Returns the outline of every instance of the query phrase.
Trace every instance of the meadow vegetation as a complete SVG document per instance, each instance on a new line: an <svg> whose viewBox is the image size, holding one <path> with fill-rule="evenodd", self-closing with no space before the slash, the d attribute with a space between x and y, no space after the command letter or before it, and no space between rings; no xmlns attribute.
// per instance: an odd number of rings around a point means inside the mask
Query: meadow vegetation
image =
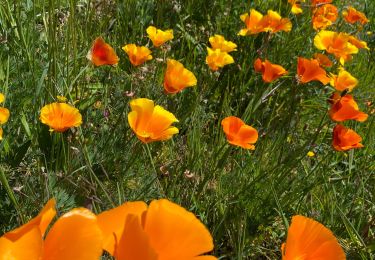
<svg viewBox="0 0 375 260"><path fill-rule="evenodd" d="M309 7L300 15L292 15L288 1L192 0L177 1L153 0L2 0L0 4L0 92L7 96L4 105L11 112L0 143L0 235L34 217L48 199L55 197L59 216L78 205L100 212L128 201L167 198L194 213L209 229L214 239L215 248L212 254L223 259L281 259L280 246L285 240L291 217L298 214L310 217L329 227L338 239L349 259L374 259L375 245L375 164L374 99L375 59L373 49L375 45L374 27L375 1L332 1L340 10L340 19L328 29L335 31L355 32L355 27L346 23L341 16L344 7L351 5L365 13L370 20L358 34L371 50L361 49L352 60L345 63L345 69L358 79L359 84L352 92L361 110L370 116L365 122L352 121L344 123L362 136L364 148L339 152L332 149L332 130L335 124L328 115L330 105L327 101L335 89L316 81L300 85L295 77L298 57L312 58L318 51L312 42L317 32L312 27ZM151 99L175 115L179 122L174 124L180 131L169 140L144 144L135 135L128 123L129 104L132 99L141 97ZM292 31L272 35L262 33L244 37L236 35L244 26L239 16L253 8L265 14L271 8L292 21ZM62 133L52 131L39 121L41 107L57 100L57 96L63 96L81 112L84 124ZM253 151L229 144L221 126L221 120L232 114L258 130L259 136ZM163 82L167 58L178 60L197 77L197 86L172 95L164 93ZM237 50L231 53L235 61L214 73L205 62L210 35L219 34L238 45ZM99 35L114 48L120 60L117 66L95 67L85 58L93 42ZM263 82L261 75L254 71L253 63L260 56L288 69L288 74L270 83ZM122 47L132 43L150 48L153 58L137 68L132 65ZM146 33L149 24L164 29L173 29L175 38L160 48L154 48Z"/></svg>

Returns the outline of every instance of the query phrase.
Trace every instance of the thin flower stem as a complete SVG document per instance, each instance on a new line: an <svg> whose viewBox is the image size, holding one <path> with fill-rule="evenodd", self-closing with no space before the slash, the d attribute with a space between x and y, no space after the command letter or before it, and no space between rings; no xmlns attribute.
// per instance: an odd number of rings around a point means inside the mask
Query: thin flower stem
<svg viewBox="0 0 375 260"><path fill-rule="evenodd" d="M149 148L148 144L145 144L146 148L146 150L150 159L152 166L154 170L155 175L156 179L155 177L158 187L159 185L159 189L163 196L164 195L165 197L165 194L162 186L158 177L158 173L157 173L155 165L152 157L151 152Z"/></svg>
<svg viewBox="0 0 375 260"><path fill-rule="evenodd" d="M2 166L0 166L0 181L3 186L8 194L8 195L16 210L17 211L22 223L25 223L25 218L17 201L13 191L10 186L6 177L4 170Z"/></svg>

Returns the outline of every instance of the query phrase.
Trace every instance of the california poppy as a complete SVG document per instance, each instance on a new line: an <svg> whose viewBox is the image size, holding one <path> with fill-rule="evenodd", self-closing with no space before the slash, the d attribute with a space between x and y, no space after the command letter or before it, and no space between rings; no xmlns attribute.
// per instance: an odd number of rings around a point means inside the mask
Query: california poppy
<svg viewBox="0 0 375 260"><path fill-rule="evenodd" d="M330 78L326 76L326 71L322 68L320 66L318 61L314 59L309 60L301 57L298 57L297 73L299 82L304 83L306 83L312 81L319 81L323 84L325 85L330 82Z"/></svg>
<svg viewBox="0 0 375 260"><path fill-rule="evenodd" d="M4 139L3 138L3 130L1 126L1 125L5 124L8 120L10 115L10 113L8 109L3 107L0 107L0 140ZM4 102L5 101L5 97L1 92L0 94L0 104Z"/></svg>
<svg viewBox="0 0 375 260"><path fill-rule="evenodd" d="M340 124L339 124L334 127L333 132L333 140L332 145L335 150L340 151L346 151L352 149L365 147L360 143L362 139L360 135L355 132L354 130L347 128Z"/></svg>
<svg viewBox="0 0 375 260"><path fill-rule="evenodd" d="M280 65L274 64L267 60L267 59L263 62L259 58L255 60L254 64L254 68L256 72L258 72L262 73L262 78L264 82L270 83L275 80L282 76L287 74L288 72Z"/></svg>
<svg viewBox="0 0 375 260"><path fill-rule="evenodd" d="M303 11L301 7L301 2L305 2L305 0L300 0L302 1L296 0L288 0L288 4L289 2L292 6L291 11L293 14L299 14L303 12Z"/></svg>
<svg viewBox="0 0 375 260"><path fill-rule="evenodd" d="M264 28L263 27L260 23L263 18L263 15L259 12L254 9L251 9L249 13L242 14L240 17L241 20L245 23L246 27L245 29L241 29L238 35L243 36L254 34L256 34L262 32Z"/></svg>
<svg viewBox="0 0 375 260"><path fill-rule="evenodd" d="M264 16L260 22L260 26L263 27L263 31L268 32L275 33L281 31L289 32L292 28L292 24L290 20L287 18L283 18L276 12L272 10L268 10L267 15Z"/></svg>
<svg viewBox="0 0 375 260"><path fill-rule="evenodd" d="M322 224L312 219L300 215L292 216L291 224L288 230L287 241L281 247L283 260L310 259L346 260L346 258L343 250L332 232Z"/></svg>
<svg viewBox="0 0 375 260"><path fill-rule="evenodd" d="M158 105L155 106L153 101L145 98L140 98L130 101L131 111L128 115L128 121L131 128L140 140L145 143L149 143L155 141L166 140L172 138L173 135L178 133L179 131L175 126L171 126L174 122L178 122L177 118L170 112L166 110L162 107Z"/></svg>
<svg viewBox="0 0 375 260"><path fill-rule="evenodd" d="M215 49L215 50L212 49L207 47L208 54L206 58L206 62L210 68L211 70L215 71L225 66L226 65L234 63L234 61L233 57L226 52L219 49Z"/></svg>
<svg viewBox="0 0 375 260"><path fill-rule="evenodd" d="M99 38L96 38L90 50L87 55L87 57L95 66L110 65L117 65L119 61L119 59L114 50L109 44L105 43L105 42L101 37L97 37Z"/></svg>
<svg viewBox="0 0 375 260"><path fill-rule="evenodd" d="M104 235L104 239L111 241L114 251L107 251L114 256L117 260L138 259L150 260L185 259L217 259L212 256L199 256L212 250L214 246L212 237L206 227L197 219L195 215L180 206L165 199L161 199L152 201L149 206L142 202L128 202L119 207L121 209L112 209L99 215L98 220L108 224L101 227Z"/></svg>
<svg viewBox="0 0 375 260"><path fill-rule="evenodd" d="M223 119L221 123L222 127L227 139L230 144L242 147L242 148L254 150L255 148L254 144L255 144L258 138L258 133L256 129L250 126L245 124L240 118L234 116L230 116Z"/></svg>
<svg viewBox="0 0 375 260"><path fill-rule="evenodd" d="M365 49L369 50L367 43L368 42L363 41L352 35L350 35L348 41L352 44L359 49Z"/></svg>
<svg viewBox="0 0 375 260"><path fill-rule="evenodd" d="M333 24L337 19L338 15L338 12L337 7L331 4L326 4L316 8L314 11L313 18L312 17L313 28L316 30L320 29L324 29L329 26Z"/></svg>
<svg viewBox="0 0 375 260"><path fill-rule="evenodd" d="M40 119L42 123L47 125L53 130L59 132L63 132L72 127L79 127L82 123L82 117L78 109L68 104L64 103L54 102L43 107L40 112Z"/></svg>
<svg viewBox="0 0 375 260"><path fill-rule="evenodd" d="M330 100L331 104L331 108L329 112L331 119L335 121L340 122L348 120L355 120L361 122L363 122L367 120L368 116L366 113L360 111L358 106L354 99L351 95L347 94L343 96L337 93L335 93L331 96Z"/></svg>
<svg viewBox="0 0 375 260"><path fill-rule="evenodd" d="M336 90L341 91L348 90L346 91L350 92L354 89L353 88L357 86L358 82L358 80L354 77L347 71L343 68L341 68L338 74L339 75L331 74L331 78L330 85L334 87Z"/></svg>
<svg viewBox="0 0 375 260"><path fill-rule="evenodd" d="M174 38L173 31L174 30L165 30L165 31L158 29L157 28L153 26L149 26L146 30L147 33L152 42L155 47L158 47L164 44L165 42L170 40Z"/></svg>
<svg viewBox="0 0 375 260"><path fill-rule="evenodd" d="M332 67L333 65L332 61L325 55L320 53L315 53L313 57L318 61L321 66L328 67Z"/></svg>
<svg viewBox="0 0 375 260"><path fill-rule="evenodd" d="M147 61L152 59L151 51L146 47L142 46L138 46L134 44L127 44L122 48L127 54L132 65L137 66L138 66L142 64Z"/></svg>
<svg viewBox="0 0 375 260"><path fill-rule="evenodd" d="M223 52L227 52L228 53L234 51L236 51L237 46L234 42L225 40L225 38L221 35L217 35L217 34L215 35L210 37L209 40L210 43L213 50L219 49Z"/></svg>
<svg viewBox="0 0 375 260"><path fill-rule="evenodd" d="M179 92L187 87L191 87L196 85L197 84L197 80L195 76L192 72L185 68L183 64L175 60L171 59L167 59L167 67L164 78L164 89L166 93L175 93Z"/></svg>
<svg viewBox="0 0 375 260"><path fill-rule="evenodd" d="M314 38L314 46L320 50L325 50L329 53L333 54L337 58L339 59L341 64L344 64L344 62L349 60L352 58L352 54L358 53L358 48L350 42L350 38L348 34L335 32L331 31L321 30Z"/></svg>
<svg viewBox="0 0 375 260"><path fill-rule="evenodd" d="M365 14L357 10L351 6L347 8L349 9L343 11L343 16L346 21L351 24L353 24L357 22L361 23L363 25L369 22Z"/></svg>
<svg viewBox="0 0 375 260"><path fill-rule="evenodd" d="M56 214L55 207L55 202L52 198L46 205L39 214L39 215L20 227L3 235L0 239L0 259L15 259L19 260L48 259L62 260L67 259L74 259L91 260L98 259L102 254L102 233L97 223L96 216L88 210L83 208L74 209L65 214L58 219L51 228L43 241L44 234L50 223Z"/></svg>

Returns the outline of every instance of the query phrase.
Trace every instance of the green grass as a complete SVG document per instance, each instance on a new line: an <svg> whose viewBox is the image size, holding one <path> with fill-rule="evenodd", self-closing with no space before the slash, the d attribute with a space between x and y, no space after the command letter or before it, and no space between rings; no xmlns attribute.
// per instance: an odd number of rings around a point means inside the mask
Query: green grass
<svg viewBox="0 0 375 260"><path fill-rule="evenodd" d="M222 259L279 259L281 242L285 241L288 223L293 215L300 214L313 218L330 228L338 238L349 259L374 259L375 245L375 210L374 115L364 123L346 122L363 137L364 148L344 153L334 151L331 146L331 133L334 125L327 113L329 107L326 101L333 89L316 82L298 86L294 78L298 56L311 57L317 51L312 42L314 35L309 11L298 17L291 14L287 1L233 1L99 0L1 0L0 8L0 91L7 96L5 106L11 110L10 120L4 127L4 139L0 144L1 183L0 190L0 234L22 224L36 214L50 197L56 197L60 214L76 206L87 206L98 212L131 200L149 200L166 197L192 211L207 225L215 240L214 254ZM173 96L164 94L162 84L166 63L154 59L140 68L133 68L121 47L128 43L151 45L144 31L151 24L163 29L172 28L176 37L165 51L152 48L154 58L172 57L180 61L198 77L198 86ZM275 34L262 56L288 69L290 75L267 85L253 69L253 63L266 38L266 33L242 38L236 35L243 25L238 16L254 8L264 13L272 8L293 21L292 32ZM130 98L125 94L133 90L136 97L147 97L174 113L180 121L177 125L181 132L171 140L145 145L138 141L127 122ZM42 106L55 100L57 95L64 95L80 109L85 121L80 128L60 134L48 132L48 127L39 123L39 111ZM345 67L361 82L353 92L362 111L373 115L374 107L365 106L365 101L374 101L375 64L373 51L361 50ZM228 145L220 124L221 120L230 114L240 117L260 132L255 151L248 151ZM218 33L238 44L238 51L233 53L236 64L229 65L217 73L210 72L205 59L209 36ZM120 58L119 66L94 68L85 57L96 36L101 36L114 47ZM371 1L336 1L340 10L347 4L352 4L367 15L371 21L358 35L375 49L375 36L366 34L366 30L374 32L375 3ZM354 32L354 28L340 20L331 30ZM317 155L311 158L306 156L307 151L314 151ZM101 108L93 106L100 100Z"/></svg>

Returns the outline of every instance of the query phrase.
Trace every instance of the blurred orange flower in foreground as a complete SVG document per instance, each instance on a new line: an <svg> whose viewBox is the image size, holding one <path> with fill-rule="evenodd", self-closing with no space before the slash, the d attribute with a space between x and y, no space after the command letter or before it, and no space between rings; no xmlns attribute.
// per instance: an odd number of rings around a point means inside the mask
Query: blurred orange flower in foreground
<svg viewBox="0 0 375 260"><path fill-rule="evenodd" d="M155 47L158 47L164 44L165 42L170 40L174 38L173 31L174 30L165 30L165 31L158 29L157 28L153 26L149 26L146 30L147 33L152 42Z"/></svg>
<svg viewBox="0 0 375 260"><path fill-rule="evenodd" d="M318 60L318 61L321 66L328 67L332 67L333 65L332 61L325 55L320 53L315 53L313 57L314 57L314 59Z"/></svg>
<svg viewBox="0 0 375 260"><path fill-rule="evenodd" d="M149 206L142 202L128 202L114 209L102 213L97 216L104 236L104 249L114 256L118 260L138 259L147 260L193 259L202 259L213 260L218 258L211 256L199 256L205 253L212 251L214 246L212 237L207 229L201 221L193 214L180 206L165 199L161 199L152 201Z"/></svg>
<svg viewBox="0 0 375 260"><path fill-rule="evenodd" d="M358 82L358 80L354 77L347 71L343 68L341 68L338 74L339 75L331 74L331 78L330 85L334 87L336 90L341 91L348 90L346 91L350 92L354 89L353 88L357 86Z"/></svg>
<svg viewBox="0 0 375 260"><path fill-rule="evenodd" d="M127 54L132 65L137 66L138 66L142 64L147 61L152 59L151 51L146 47L142 46L138 46L134 44L127 44L122 48Z"/></svg>
<svg viewBox="0 0 375 260"><path fill-rule="evenodd" d="M191 87L196 85L197 84L197 80L195 76L192 72L185 68L183 64L175 60L171 59L167 59L167 69L165 73L164 80L164 89L166 93L177 93L186 88L187 87Z"/></svg>
<svg viewBox="0 0 375 260"><path fill-rule="evenodd" d="M347 128L340 124L339 124L334 127L333 132L333 140L332 145L336 151L345 151L356 148L360 148L365 147L360 143L362 140L361 136L357 134L354 130Z"/></svg>
<svg viewBox="0 0 375 260"><path fill-rule="evenodd" d="M267 15L264 16L260 13L254 9L250 9L250 14L246 13L240 16L241 20L245 23L246 27L245 29L241 29L238 35L243 36L260 33L261 32L266 32L275 33L281 31L289 32L292 27L291 21L287 18L283 18L276 12L268 9Z"/></svg>
<svg viewBox="0 0 375 260"><path fill-rule="evenodd" d="M4 139L3 138L3 130L1 126L7 122L9 118L10 114L9 110L7 108L1 107L0 108L0 140ZM5 101L5 97L1 92L0 94L0 104L4 102Z"/></svg>
<svg viewBox="0 0 375 260"><path fill-rule="evenodd" d="M325 85L330 82L330 78L326 76L326 71L322 68L320 67L319 62L315 59L311 59L311 60L300 57L298 57L297 73L299 82L304 83L306 83L312 81L319 81L323 84Z"/></svg>
<svg viewBox="0 0 375 260"><path fill-rule="evenodd" d="M245 124L240 118L234 116L230 116L223 119L221 123L222 127L227 139L230 144L242 147L242 148L254 150L255 148L254 144L255 144L258 138L258 133L256 129L250 126Z"/></svg>
<svg viewBox="0 0 375 260"><path fill-rule="evenodd" d="M55 202L52 198L45 206L39 214L39 215L20 227L4 234L0 239L0 259L31 260L45 260L50 259L59 260L72 259L89 260L98 259L102 254L102 233L98 225L96 216L88 210L84 208L80 208L74 209L63 215L55 222L43 240L44 235L49 225L56 214L55 206Z"/></svg>
<svg viewBox="0 0 375 260"><path fill-rule="evenodd" d="M270 83L275 80L288 73L281 65L274 64L267 60L267 58L263 63L260 58L259 58L255 60L254 64L254 68L256 72L258 72L262 73L262 78L264 82Z"/></svg>
<svg viewBox="0 0 375 260"><path fill-rule="evenodd" d="M155 106L153 101L145 98L139 98L130 101L131 111L128 115L128 121L131 128L140 140L144 143L149 143L155 141L166 140L172 138L173 135L178 133L180 131L175 127L170 125L175 122L179 122L173 114L166 110L162 107L158 105Z"/></svg>
<svg viewBox="0 0 375 260"><path fill-rule="evenodd" d="M119 61L119 59L114 50L109 44L105 43L105 42L101 37L97 37L99 38L96 38L90 50L87 55L87 57L95 66L110 65L117 65Z"/></svg>
<svg viewBox="0 0 375 260"><path fill-rule="evenodd" d="M228 53L234 51L236 51L237 46L234 42L225 40L225 38L221 35L217 35L217 34L215 35L210 37L209 40L213 50L219 49L223 52L227 52Z"/></svg>
<svg viewBox="0 0 375 260"><path fill-rule="evenodd" d="M281 248L283 260L311 259L344 260L346 257L344 252L334 235L330 230L320 223L312 219L300 215L292 216L291 224L288 230L287 239L286 243L283 244Z"/></svg>
<svg viewBox="0 0 375 260"><path fill-rule="evenodd" d="M343 16L346 21L351 24L358 22L362 24L363 25L369 22L365 14L357 10L351 6L347 8L349 9L343 11Z"/></svg>
<svg viewBox="0 0 375 260"><path fill-rule="evenodd" d="M330 117L334 121L340 122L348 120L355 120L361 122L363 122L367 120L368 116L366 113L360 111L358 106L352 96L347 94L341 97L339 93L334 93L331 97L330 99L331 103L331 108L329 112Z"/></svg>
<svg viewBox="0 0 375 260"><path fill-rule="evenodd" d="M338 33L338 32L322 30L314 37L314 46L320 50L325 50L329 53L333 54L337 58L339 59L341 64L344 64L344 62L349 60L352 58L352 54L358 53L358 48L350 42L350 36L345 33Z"/></svg>
<svg viewBox="0 0 375 260"><path fill-rule="evenodd" d="M220 68L224 67L226 65L234 63L234 61L233 57L226 52L219 49L214 50L208 47L207 48L208 54L206 58L206 62L210 68L211 70L216 71Z"/></svg>
<svg viewBox="0 0 375 260"><path fill-rule="evenodd" d="M47 125L53 130L59 132L63 132L72 127L79 127L82 123L82 117L78 109L68 104L64 103L54 102L43 107L40 112L40 119L42 123Z"/></svg>
<svg viewBox="0 0 375 260"><path fill-rule="evenodd" d="M337 7L331 4L326 4L315 9L314 12L312 20L314 30L315 29L316 30L320 29L324 29L329 26L333 24L337 19L338 15L338 12Z"/></svg>

